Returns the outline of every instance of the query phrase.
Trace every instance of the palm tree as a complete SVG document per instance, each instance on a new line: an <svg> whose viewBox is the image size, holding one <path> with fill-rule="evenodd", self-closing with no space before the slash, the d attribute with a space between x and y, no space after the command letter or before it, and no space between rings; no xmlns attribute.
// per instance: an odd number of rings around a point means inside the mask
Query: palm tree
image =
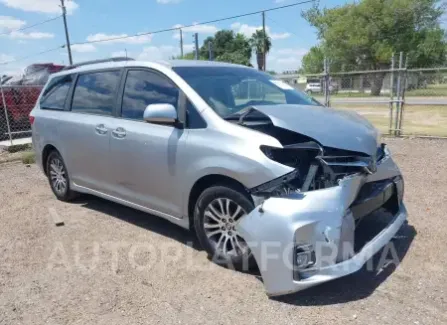
<svg viewBox="0 0 447 325"><path fill-rule="evenodd" d="M264 61L264 49L266 54L270 51L271 47L271 40L269 36L265 34L263 30L256 30L256 31L252 36L250 40L250 43L252 48L255 52L256 53L258 69L260 70L264 70L265 66Z"/></svg>

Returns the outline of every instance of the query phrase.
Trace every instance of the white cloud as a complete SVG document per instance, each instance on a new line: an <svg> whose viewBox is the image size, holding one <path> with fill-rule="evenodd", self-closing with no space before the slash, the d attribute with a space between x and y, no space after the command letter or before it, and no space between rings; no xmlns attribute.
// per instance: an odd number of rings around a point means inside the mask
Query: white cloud
<svg viewBox="0 0 447 325"><path fill-rule="evenodd" d="M76 45L71 45L71 47L72 51L80 53L96 52L96 47L91 44L74 44Z"/></svg>
<svg viewBox="0 0 447 325"><path fill-rule="evenodd" d="M0 63L3 63L13 61L15 60L14 56L2 53L0 53Z"/></svg>
<svg viewBox="0 0 447 325"><path fill-rule="evenodd" d="M14 31L7 35L7 36L12 39L47 39L54 38L54 34L50 33L40 32L32 32L26 33L18 31Z"/></svg>
<svg viewBox="0 0 447 325"><path fill-rule="evenodd" d="M307 49L299 48L273 48L271 52L267 57L267 70L274 70L278 72L281 72L289 70L298 70L301 65L302 58L308 51Z"/></svg>
<svg viewBox="0 0 447 325"><path fill-rule="evenodd" d="M163 60L167 60L171 58L173 56L178 55L180 51L178 47L176 47L168 45L163 45L161 46L153 46L145 47L143 50L137 57L138 60L143 60L143 61L147 60L152 61Z"/></svg>
<svg viewBox="0 0 447 325"><path fill-rule="evenodd" d="M164 4L173 4L181 2L183 0L157 0L157 3Z"/></svg>
<svg viewBox="0 0 447 325"><path fill-rule="evenodd" d="M231 23L231 28L236 31L236 32L244 35L247 37L251 37L256 31L257 30L261 30L262 28L262 26L250 26L246 24L242 24L237 22L232 24ZM266 27L267 34L269 34L269 29L270 28Z"/></svg>
<svg viewBox="0 0 447 325"><path fill-rule="evenodd" d="M184 44L183 47L184 53L190 52L194 50L194 44Z"/></svg>
<svg viewBox="0 0 447 325"><path fill-rule="evenodd" d="M236 22L234 24L233 22L230 26L231 29L236 29L240 28L241 24L242 23Z"/></svg>
<svg viewBox="0 0 447 325"><path fill-rule="evenodd" d="M274 49L273 52L277 54L279 56L290 56L288 55L295 56L304 56L308 51L307 49L297 48L283 48L279 49Z"/></svg>
<svg viewBox="0 0 447 325"><path fill-rule="evenodd" d="M238 33L240 33L246 36L246 37L250 37L258 30L262 30L263 26L251 26L247 24L242 24L238 22L233 23L229 26ZM266 31L272 40L276 40L290 38L291 34L286 32L284 33L272 33L270 27L266 25Z"/></svg>
<svg viewBox="0 0 447 325"><path fill-rule="evenodd" d="M44 13L59 14L61 13L60 0L0 0L0 2L7 6L11 8L18 9L25 11L40 12ZM70 14L80 6L74 1L66 1L65 4L68 13Z"/></svg>
<svg viewBox="0 0 447 325"><path fill-rule="evenodd" d="M205 25L195 25L199 23L195 22L192 22L194 26L187 27L183 27L183 25L179 24L174 25L173 28L182 28L182 30L183 34L188 33L210 34L212 34L216 33L219 29L216 27L217 26L204 24ZM180 33L176 31L173 37L178 40L180 37Z"/></svg>
<svg viewBox="0 0 447 325"><path fill-rule="evenodd" d="M116 51L111 53L111 57L125 57L127 56L125 55L130 56L130 54L123 50L124 51Z"/></svg>
<svg viewBox="0 0 447 325"><path fill-rule="evenodd" d="M271 33L269 34L272 40L276 40L289 38L291 35L290 33L286 32L284 33Z"/></svg>
<svg viewBox="0 0 447 325"><path fill-rule="evenodd" d="M152 40L152 35L144 35L138 36L128 37L128 34L110 34L99 33L95 34L92 34L87 37L87 41L91 42L98 41L106 41L102 43L111 44L116 43L137 44L141 44L148 43Z"/></svg>
<svg viewBox="0 0 447 325"><path fill-rule="evenodd" d="M13 17L7 16L0 16L0 31L2 32L6 32L8 31L22 28L26 23L25 21L17 19Z"/></svg>

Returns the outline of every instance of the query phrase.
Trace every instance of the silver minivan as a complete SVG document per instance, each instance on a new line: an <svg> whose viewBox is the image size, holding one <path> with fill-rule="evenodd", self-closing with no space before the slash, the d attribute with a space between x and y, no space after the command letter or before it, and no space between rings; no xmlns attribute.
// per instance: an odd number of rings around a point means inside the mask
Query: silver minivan
<svg viewBox="0 0 447 325"><path fill-rule="evenodd" d="M194 229L201 244L216 263L246 268L256 264L260 270L267 293L277 295L298 291L357 271L393 237L407 218L403 197L403 179L385 144L381 144L378 132L370 123L358 115L321 106L317 101L268 74L244 66L202 61L143 62L116 59L109 62L78 64L51 76L31 114L34 147L37 159L48 179L52 190L58 199L68 201L80 193L92 194L149 213L148 218L156 216L164 218L184 228ZM360 222L374 215L379 210L386 212L389 217L381 229L361 245L356 242Z"/></svg>

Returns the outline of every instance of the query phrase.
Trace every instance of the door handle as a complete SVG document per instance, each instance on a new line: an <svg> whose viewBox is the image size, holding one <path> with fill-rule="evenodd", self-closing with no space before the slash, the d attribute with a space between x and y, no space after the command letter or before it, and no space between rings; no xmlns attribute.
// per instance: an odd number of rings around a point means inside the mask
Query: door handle
<svg viewBox="0 0 447 325"><path fill-rule="evenodd" d="M96 132L101 135L107 134L108 130L105 126L104 124L100 124L95 127Z"/></svg>
<svg viewBox="0 0 447 325"><path fill-rule="evenodd" d="M120 127L118 127L118 128L112 131L113 136L117 138L124 138L126 135L126 130L124 128Z"/></svg>

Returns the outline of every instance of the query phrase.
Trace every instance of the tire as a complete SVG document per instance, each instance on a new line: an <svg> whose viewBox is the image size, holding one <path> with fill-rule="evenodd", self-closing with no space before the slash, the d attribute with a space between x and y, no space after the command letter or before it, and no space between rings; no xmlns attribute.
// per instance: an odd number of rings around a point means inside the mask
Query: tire
<svg viewBox="0 0 447 325"><path fill-rule="evenodd" d="M245 271L249 270L255 263L251 252L248 246L244 240L236 230L235 226L238 220L253 210L254 206L247 195L242 193L237 189L227 185L217 185L204 190L199 197L196 203L194 211L194 227L199 241L202 246L207 252L209 257L217 264Z"/></svg>
<svg viewBox="0 0 447 325"><path fill-rule="evenodd" d="M306 92L308 95L312 95L312 91L311 90L307 90Z"/></svg>
<svg viewBox="0 0 447 325"><path fill-rule="evenodd" d="M46 163L46 171L50 186L53 192L57 199L66 202L70 201L76 197L78 194L70 189L70 181L67 170L66 166L59 152L54 150L55 151L50 152L47 158Z"/></svg>

